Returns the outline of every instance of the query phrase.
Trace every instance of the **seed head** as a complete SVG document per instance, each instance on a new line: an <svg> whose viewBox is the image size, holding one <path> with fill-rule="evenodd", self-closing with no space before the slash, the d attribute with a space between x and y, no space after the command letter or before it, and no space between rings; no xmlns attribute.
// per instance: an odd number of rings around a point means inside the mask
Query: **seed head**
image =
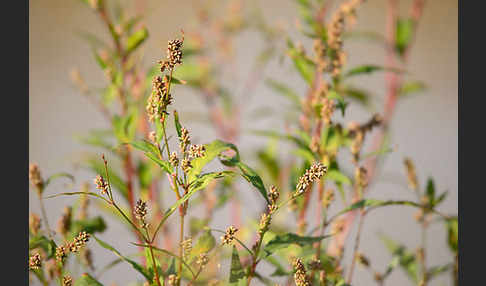
<svg viewBox="0 0 486 286"><path fill-rule="evenodd" d="M206 252L202 252L204 253L200 253L198 256L196 263L200 265L201 268L204 268L209 261L209 258Z"/></svg>
<svg viewBox="0 0 486 286"><path fill-rule="evenodd" d="M135 214L137 219L141 220L142 224L141 225L142 228L146 228L150 225L149 224L145 222L145 218L148 213L147 206L146 202L139 199L137 202L136 206L134 208L134 214Z"/></svg>
<svg viewBox="0 0 486 286"><path fill-rule="evenodd" d="M38 268L42 267L42 259L39 254L35 254L29 258L29 270L34 269L40 269Z"/></svg>
<svg viewBox="0 0 486 286"><path fill-rule="evenodd" d="M317 163L319 164L312 165L304 174L300 179L299 182L296 187L296 194L293 195L296 196L300 195L305 192L306 188L313 182L316 180L321 179L323 175L327 172L327 167L322 164L323 163Z"/></svg>
<svg viewBox="0 0 486 286"><path fill-rule="evenodd" d="M224 236L220 237L223 241L223 244L227 244L229 245L233 241L235 232L238 230L234 226L230 226L230 227L226 229L226 234Z"/></svg>
<svg viewBox="0 0 486 286"><path fill-rule="evenodd" d="M169 161L172 167L177 168L175 167L179 166L179 160L177 154L177 152L175 151L173 151L169 158Z"/></svg>
<svg viewBox="0 0 486 286"><path fill-rule="evenodd" d="M56 247L55 258L56 256L56 262L64 262L66 259L68 255L68 249L63 245L59 245L61 246Z"/></svg>
<svg viewBox="0 0 486 286"><path fill-rule="evenodd" d="M191 159L191 157L196 158L203 157L205 154L206 149L205 146L201 145L191 145L189 148L188 155Z"/></svg>
<svg viewBox="0 0 486 286"><path fill-rule="evenodd" d="M100 191L100 192L102 195L107 193L108 185L103 176L99 175L98 174L94 180L94 183Z"/></svg>
<svg viewBox="0 0 486 286"><path fill-rule="evenodd" d="M417 178L416 171L413 161L409 158L405 158L404 160L404 164L405 164L409 188L413 191L417 191L418 187L418 182Z"/></svg>
<svg viewBox="0 0 486 286"><path fill-rule="evenodd" d="M85 231L81 232L79 232L78 236L74 238L72 243L68 244L70 252L78 252L80 248L88 242L90 234Z"/></svg>
<svg viewBox="0 0 486 286"><path fill-rule="evenodd" d="M38 214L34 213L31 213L29 217L29 228L32 233L32 235L36 236L39 232L41 225L41 219Z"/></svg>
<svg viewBox="0 0 486 286"><path fill-rule="evenodd" d="M305 267L304 266L300 259L301 258L297 258L293 260L292 264L297 271L294 274L294 279L296 286L307 286L311 285L309 276L306 273Z"/></svg>
<svg viewBox="0 0 486 286"><path fill-rule="evenodd" d="M63 275L62 282L62 286L69 286L73 285L73 278L71 276L67 275L65 275L64 277Z"/></svg>
<svg viewBox="0 0 486 286"><path fill-rule="evenodd" d="M39 190L43 188L44 183L39 170L37 163L33 163L29 165L29 177L33 186L34 186Z"/></svg>

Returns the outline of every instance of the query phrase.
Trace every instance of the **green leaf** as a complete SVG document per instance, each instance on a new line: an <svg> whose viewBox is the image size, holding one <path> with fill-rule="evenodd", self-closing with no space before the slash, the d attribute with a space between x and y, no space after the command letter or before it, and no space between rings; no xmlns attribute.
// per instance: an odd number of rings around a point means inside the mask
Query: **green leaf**
<svg viewBox="0 0 486 286"><path fill-rule="evenodd" d="M418 273L419 265L415 257L414 253L384 234L381 234L380 238L389 252L393 255L392 262L384 274L390 273L391 269L395 268L398 264L406 273L412 280L415 284L418 282Z"/></svg>
<svg viewBox="0 0 486 286"><path fill-rule="evenodd" d="M208 253L215 245L215 239L210 230L209 229L204 232L204 234L200 236L194 245L191 252L190 259L190 260L198 256L199 254L204 253Z"/></svg>
<svg viewBox="0 0 486 286"><path fill-rule="evenodd" d="M158 147L144 139L143 138L141 142L134 142L126 143L124 144L129 144L135 148L142 151L149 153L153 155L158 155L159 153Z"/></svg>
<svg viewBox="0 0 486 286"><path fill-rule="evenodd" d="M340 108L343 116L345 115L345 110L348 104L344 99L344 97L340 95L337 91L333 90L330 90L328 93L327 97L330 99L335 99L338 103L338 108Z"/></svg>
<svg viewBox="0 0 486 286"><path fill-rule="evenodd" d="M191 197L198 191L207 187L212 180L232 175L237 173L231 171L223 171L219 172L208 173L203 175L196 180L190 183L189 187L189 192L181 198L175 203L166 211L162 220L157 227L156 234L158 230L168 218L177 208Z"/></svg>
<svg viewBox="0 0 486 286"><path fill-rule="evenodd" d="M170 174L174 173L174 170L171 164L167 161L162 160L157 156L151 153L144 153L145 156L151 160L156 163L165 171L170 175Z"/></svg>
<svg viewBox="0 0 486 286"><path fill-rule="evenodd" d="M413 206L418 208L422 208L422 206L421 205L411 201L395 201L391 200L385 201L370 199L364 199L362 200L357 202L345 208L331 218L331 220L338 216L350 211L363 208L368 208L367 211L378 207L393 205L406 205ZM444 215L432 209L427 209L427 210L435 213L441 216L445 216Z"/></svg>
<svg viewBox="0 0 486 286"><path fill-rule="evenodd" d="M217 157L223 152L231 149L235 151L239 159L238 149L234 144L221 141L222 140L215 140L208 144L204 144L206 149L205 156L192 159L191 163L193 167L188 173L188 182L194 181L198 177L199 177L202 171L203 167Z"/></svg>
<svg viewBox="0 0 486 286"><path fill-rule="evenodd" d="M396 30L396 48L398 52L402 55L411 42L413 37L413 34L415 26L415 21L411 19L398 19L396 25L397 23Z"/></svg>
<svg viewBox="0 0 486 286"><path fill-rule="evenodd" d="M305 54L297 49L293 44L289 38L287 41L288 48L287 53L293 61L294 65L299 73L306 82L310 85L312 84L314 75L314 64L311 60L307 58Z"/></svg>
<svg viewBox="0 0 486 286"><path fill-rule="evenodd" d="M425 83L416 81L407 81L401 85L398 92L401 97L407 96L412 94L415 93L424 91L427 87L427 85Z"/></svg>
<svg viewBox="0 0 486 286"><path fill-rule="evenodd" d="M106 225L103 219L99 216L97 217L91 218L83 220L74 220L72 223L71 229L71 233L72 237L77 236L80 232L85 231L88 233L92 234L96 232L101 232L105 230L106 229Z"/></svg>
<svg viewBox="0 0 486 286"><path fill-rule="evenodd" d="M447 271L453 267L453 264L451 263L446 263L448 264L432 267L431 266L428 270L427 268L427 273L428 281L432 280L432 279L441 274Z"/></svg>
<svg viewBox="0 0 486 286"><path fill-rule="evenodd" d="M139 264L127 258L126 258L122 255L114 248L110 245L93 235L91 235L102 247L113 252L114 253L119 257L131 265L136 270L144 276L148 281L152 281L152 276L148 273L146 269L145 269Z"/></svg>
<svg viewBox="0 0 486 286"><path fill-rule="evenodd" d="M60 172L62 173L57 173L48 177L44 183L44 185L43 189L45 189L50 183L53 180L57 178L64 177L69 178L72 183L74 183L75 179L71 174L67 173L64 173Z"/></svg>
<svg viewBox="0 0 486 286"><path fill-rule="evenodd" d="M175 126L178 136L178 138L180 138L182 134L181 129L182 129L182 125L180 123L179 116L177 110L175 110L173 111L174 115Z"/></svg>
<svg viewBox="0 0 486 286"><path fill-rule="evenodd" d="M94 278L89 275L90 274L84 273L75 281L74 286L103 286L103 284L98 281Z"/></svg>
<svg viewBox="0 0 486 286"><path fill-rule="evenodd" d="M398 68L381 66L375 65L365 64L356 67L350 70L346 73L345 77L349 77L357 75L366 74L370 74L377 71L383 71L394 72L399 74L406 73L406 70Z"/></svg>
<svg viewBox="0 0 486 286"><path fill-rule="evenodd" d="M350 179L343 173L337 169L329 169L325 176L327 180L331 180L337 183L341 183L347 185L351 185L352 183Z"/></svg>
<svg viewBox="0 0 486 286"><path fill-rule="evenodd" d="M240 286L246 285L245 272L241 264L237 250L235 245L233 245L233 248L232 257L230 270L229 285Z"/></svg>
<svg viewBox="0 0 486 286"><path fill-rule="evenodd" d="M145 27L135 32L128 38L126 52L127 54L133 51L141 45L148 37L148 32L146 28Z"/></svg>
<svg viewBox="0 0 486 286"><path fill-rule="evenodd" d="M447 239L448 245L451 250L456 253L458 252L458 219L457 217L453 217L453 218L445 220L448 235Z"/></svg>
<svg viewBox="0 0 486 286"><path fill-rule="evenodd" d="M235 159L235 157L231 158L230 158L226 156L220 156L225 159L226 164L230 163L228 164L238 167L242 173L241 175L249 182L255 187L257 188L268 204L269 202L270 204L268 197L265 187L262 180L258 174L251 168L247 165Z"/></svg>
<svg viewBox="0 0 486 286"><path fill-rule="evenodd" d="M283 248L290 246L288 245L296 244L300 246L303 246L307 244L312 244L320 241L325 238L331 235L312 237L302 236L292 233L286 233L288 234L274 236L274 238L270 240L261 253L261 259L262 259L270 255L277 250Z"/></svg>
<svg viewBox="0 0 486 286"><path fill-rule="evenodd" d="M78 191L80 192L67 192L61 193L54 195L43 197L43 199L50 198L52 198L65 195L89 195L97 197L102 199L106 201L106 202L110 202L104 197L103 197L96 193L90 192Z"/></svg>
<svg viewBox="0 0 486 286"><path fill-rule="evenodd" d="M283 84L271 79L269 79L265 81L266 84L273 89L289 99L299 110L301 106L301 101L300 96L289 87Z"/></svg>
<svg viewBox="0 0 486 286"><path fill-rule="evenodd" d="M49 258L54 257L55 253L55 250L56 246L54 242L45 236L43 235L36 235L29 239L29 250L31 250L37 247L40 247L45 250Z"/></svg>

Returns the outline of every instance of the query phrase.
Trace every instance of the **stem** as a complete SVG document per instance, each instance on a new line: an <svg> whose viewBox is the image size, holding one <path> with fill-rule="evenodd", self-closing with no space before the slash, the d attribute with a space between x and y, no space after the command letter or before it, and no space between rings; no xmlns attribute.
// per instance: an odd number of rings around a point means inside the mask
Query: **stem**
<svg viewBox="0 0 486 286"><path fill-rule="evenodd" d="M179 251L179 255L180 259L178 261L178 271L177 275L178 279L177 281L177 285L180 285L181 280L182 268L182 262L183 252L182 245L184 237L184 221L185 215L181 213L180 235Z"/></svg>
<svg viewBox="0 0 486 286"><path fill-rule="evenodd" d="M41 197L42 190L40 190L36 193L38 193L38 198L41 211L42 215L46 225L46 228L49 238L53 239L52 238L52 237L49 224L48 223L47 216L43 202L42 198Z"/></svg>
<svg viewBox="0 0 486 286"><path fill-rule="evenodd" d="M365 212L363 208L362 208L360 212L358 227L355 244L353 252L352 260L348 277L347 282L349 285L351 282L353 273L355 264L356 264L356 256L359 246L360 239L361 235L364 218Z"/></svg>

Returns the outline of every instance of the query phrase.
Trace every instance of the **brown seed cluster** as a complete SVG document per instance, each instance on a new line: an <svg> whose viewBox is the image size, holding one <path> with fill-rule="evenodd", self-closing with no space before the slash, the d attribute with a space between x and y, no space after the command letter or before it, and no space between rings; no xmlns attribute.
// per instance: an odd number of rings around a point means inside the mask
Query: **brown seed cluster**
<svg viewBox="0 0 486 286"><path fill-rule="evenodd" d="M29 177L33 186L34 186L39 190L43 188L44 183L39 170L37 163L33 163L29 165Z"/></svg>
<svg viewBox="0 0 486 286"><path fill-rule="evenodd" d="M183 56L182 49L184 38L184 36L182 40L176 39L172 39L168 41L167 52L167 58L168 59L159 61L160 66L159 68L161 72L163 72L167 69L169 70L174 68L174 66L178 65L182 65L183 62L182 59Z"/></svg>
<svg viewBox="0 0 486 286"><path fill-rule="evenodd" d="M310 278L308 274L307 276L306 270L300 258L297 258L293 260L292 264L297 271L294 274L294 279L296 286L307 286L311 285Z"/></svg>
<svg viewBox="0 0 486 286"><path fill-rule="evenodd" d="M323 163L317 163L319 164L312 165L304 174L300 179L299 182L296 187L296 191L298 191L293 195L296 196L303 194L308 186L313 182L316 180L321 179L323 175L327 172L327 167L322 164Z"/></svg>
<svg viewBox="0 0 486 286"><path fill-rule="evenodd" d="M73 242L68 244L69 250L72 252L78 252L81 247L86 244L89 240L90 234L85 231L81 232L79 232L78 236L74 237Z"/></svg>
<svg viewBox="0 0 486 286"><path fill-rule="evenodd" d="M135 207L134 208L134 213L137 219L138 219L142 222L141 223L140 227L144 228L148 228L149 225L146 221L145 223L145 218L148 213L147 207L147 203L146 202L139 199L137 202Z"/></svg>
<svg viewBox="0 0 486 286"><path fill-rule="evenodd" d="M34 254L36 255L30 256L29 261L29 270L34 269L40 269L38 268L42 267L42 259L40 255L38 254Z"/></svg>
<svg viewBox="0 0 486 286"><path fill-rule="evenodd" d="M230 226L230 227L226 229L226 234L224 236L220 237L223 241L223 244L231 244L234 238L234 235L237 230L234 226Z"/></svg>

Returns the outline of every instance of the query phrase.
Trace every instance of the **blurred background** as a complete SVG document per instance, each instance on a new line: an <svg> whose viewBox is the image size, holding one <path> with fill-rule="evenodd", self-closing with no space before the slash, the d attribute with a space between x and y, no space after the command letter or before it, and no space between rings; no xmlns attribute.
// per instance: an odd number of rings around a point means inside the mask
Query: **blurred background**
<svg viewBox="0 0 486 286"><path fill-rule="evenodd" d="M407 187L403 161L404 157L409 157L415 162L420 186L424 188L428 177L433 178L438 193L448 190L448 196L439 208L442 213L458 215L458 0L428 0L426 5L411 52L409 70L412 76L426 83L426 90L399 100L392 123L391 144L397 149L387 156L380 170L381 179L373 184L367 196L378 199L412 199ZM29 5L29 163L37 162L44 177L60 172L71 173L76 179L76 187L86 180L92 187L93 173L73 166L81 152L90 148L73 139L74 134L93 129L107 127L105 120L89 100L76 89L69 76L70 70L75 67L81 71L90 86L103 86L105 79L93 57L90 45L81 37L81 32L90 32L102 38L108 36L96 15L79 0L30 0ZM412 249L420 242L419 227L413 219L415 209L397 206L371 212L365 220L361 246L374 259L370 262L375 268L384 270L391 257L376 236L381 230ZM189 32L198 28L194 19L192 1L147 1L148 11L146 25L150 36L144 48L144 63L150 65L165 57L167 39L180 37L180 29ZM285 102L264 84L258 84L243 116L242 130L261 129L284 130ZM178 88L174 103L182 118L186 118L194 142L209 142L216 138L214 131L207 126L208 119L201 110L201 99L188 89ZM295 25L297 17L296 4L289 0L252 1L244 1L243 9L258 9L268 24L279 23L292 37L299 38ZM235 35L235 82L242 81L251 71L252 63L265 43L262 37L251 31ZM357 9L358 19L354 31L370 31L385 35L385 0L368 0ZM345 42L345 51L349 54L348 67L368 63L384 66L384 48L369 41L357 39ZM437 265L450 258L443 224L433 224L428 239L428 265ZM108 228L99 237L130 253L132 235L126 228L106 216ZM383 73L356 77L356 84L370 92L376 105L375 111L381 111L385 90ZM98 279L106 285L114 282L123 285L141 278L131 267L121 263L102 274ZM270 61L262 76L285 81L297 91L304 86L277 58ZM266 145L266 139L244 131L238 141L239 150L248 158L245 162L252 166L251 153ZM57 197L44 201L52 228L62 211L62 206L70 204L75 200L71 197ZM89 243L94 251L95 268L101 269L116 258L113 253L101 248L94 241ZM351 103L344 121L356 120L361 123L369 118L370 111ZM357 268L353 285L375 285L369 273ZM395 271L388 280L388 285L413 285L401 271ZM59 179L47 188L46 196L66 191L67 180ZM39 205L33 191L29 194L29 212L39 212ZM433 281L430 285L452 285L448 276L441 276ZM254 111L269 106L267 118L256 117ZM400 1L400 13L407 14L411 1ZM247 215L258 219L259 214L249 207ZM220 229L227 228L227 218L222 214ZM251 195L247 202L249 206L258 199ZM213 1L215 6L223 5L224 1ZM310 50L311 44L302 41ZM280 112L276 106L282 106Z"/></svg>

